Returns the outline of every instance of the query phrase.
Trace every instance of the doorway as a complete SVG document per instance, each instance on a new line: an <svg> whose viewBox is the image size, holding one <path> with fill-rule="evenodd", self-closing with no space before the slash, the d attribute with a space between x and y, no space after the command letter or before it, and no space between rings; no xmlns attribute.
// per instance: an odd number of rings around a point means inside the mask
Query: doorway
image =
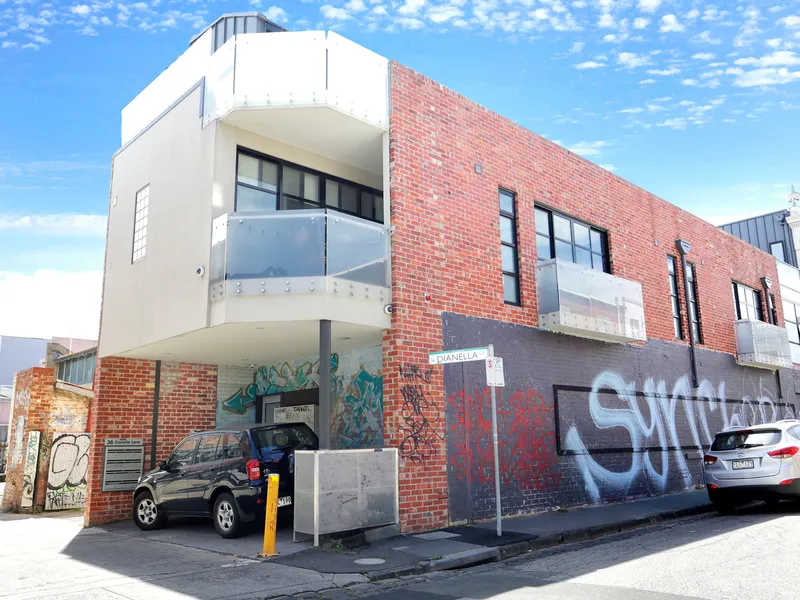
<svg viewBox="0 0 800 600"><path fill-rule="evenodd" d="M261 409L258 422L265 424L271 425L275 423L275 409L280 407L281 403L281 395L272 395L270 396L265 396L261 397L260 407Z"/></svg>

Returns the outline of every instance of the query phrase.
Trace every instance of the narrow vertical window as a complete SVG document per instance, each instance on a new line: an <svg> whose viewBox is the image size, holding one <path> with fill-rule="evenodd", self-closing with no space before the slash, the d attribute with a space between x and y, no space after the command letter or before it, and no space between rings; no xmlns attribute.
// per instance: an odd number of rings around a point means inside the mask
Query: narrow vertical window
<svg viewBox="0 0 800 600"><path fill-rule="evenodd" d="M670 290L673 322L675 335L676 339L683 339L683 335L680 308L676 268L676 259L672 256L668 256L668 267Z"/></svg>
<svg viewBox="0 0 800 600"><path fill-rule="evenodd" d="M517 247L517 233L515 209L515 194L501 189L499 193L502 264L504 295L505 303L519 305L520 301L518 254Z"/></svg>
<svg viewBox="0 0 800 600"><path fill-rule="evenodd" d="M697 288L694 265L690 263L687 263L686 275L689 289L689 303L688 310L689 324L693 331L695 342L701 344L703 343L702 332L700 321L697 294Z"/></svg>
<svg viewBox="0 0 800 600"><path fill-rule="evenodd" d="M149 209L149 184L136 193L135 206L134 230L132 250L132 264L145 257L146 253L147 233L147 228Z"/></svg>

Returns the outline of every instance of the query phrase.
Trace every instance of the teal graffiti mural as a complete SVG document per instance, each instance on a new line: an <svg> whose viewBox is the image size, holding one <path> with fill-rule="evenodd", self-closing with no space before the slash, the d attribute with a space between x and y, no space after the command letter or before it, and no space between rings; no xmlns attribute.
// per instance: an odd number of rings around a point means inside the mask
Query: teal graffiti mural
<svg viewBox="0 0 800 600"><path fill-rule="evenodd" d="M383 380L380 367L382 358L380 346L332 354L331 358L332 420L332 440L334 447L343 449L352 448L379 447L383 446ZM244 386L219 404L223 414L244 416L253 411L257 397L305 389L317 388L319 379L319 359L300 359L259 368L254 375L253 383ZM218 421L228 421L223 415L219 415Z"/></svg>

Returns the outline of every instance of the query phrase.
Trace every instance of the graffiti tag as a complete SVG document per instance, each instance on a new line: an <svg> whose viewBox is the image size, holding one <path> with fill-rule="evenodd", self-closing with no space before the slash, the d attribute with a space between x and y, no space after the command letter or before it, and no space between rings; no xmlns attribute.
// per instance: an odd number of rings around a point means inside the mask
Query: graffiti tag
<svg viewBox="0 0 800 600"><path fill-rule="evenodd" d="M403 399L400 429L403 437L399 449L400 456L415 462L420 462L436 454L438 443L444 439L436 430L440 420L440 412L438 407L426 397L422 382L426 383L425 374L419 370L418 365L401 367L401 374L407 382L401 388Z"/></svg>
<svg viewBox="0 0 800 600"><path fill-rule="evenodd" d="M78 433L74 434L54 434L50 455L50 463L47 482L47 492L45 500L45 510L52 510L80 508L84 505L86 491L90 437L88 433Z"/></svg>

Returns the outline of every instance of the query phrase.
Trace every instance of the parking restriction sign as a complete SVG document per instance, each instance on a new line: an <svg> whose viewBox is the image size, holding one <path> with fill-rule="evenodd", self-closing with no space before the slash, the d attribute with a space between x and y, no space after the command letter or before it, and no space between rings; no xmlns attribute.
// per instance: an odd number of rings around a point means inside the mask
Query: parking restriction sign
<svg viewBox="0 0 800 600"><path fill-rule="evenodd" d="M503 360L501 357L490 357L486 359L486 367L487 385L491 387L505 387L504 377Z"/></svg>

